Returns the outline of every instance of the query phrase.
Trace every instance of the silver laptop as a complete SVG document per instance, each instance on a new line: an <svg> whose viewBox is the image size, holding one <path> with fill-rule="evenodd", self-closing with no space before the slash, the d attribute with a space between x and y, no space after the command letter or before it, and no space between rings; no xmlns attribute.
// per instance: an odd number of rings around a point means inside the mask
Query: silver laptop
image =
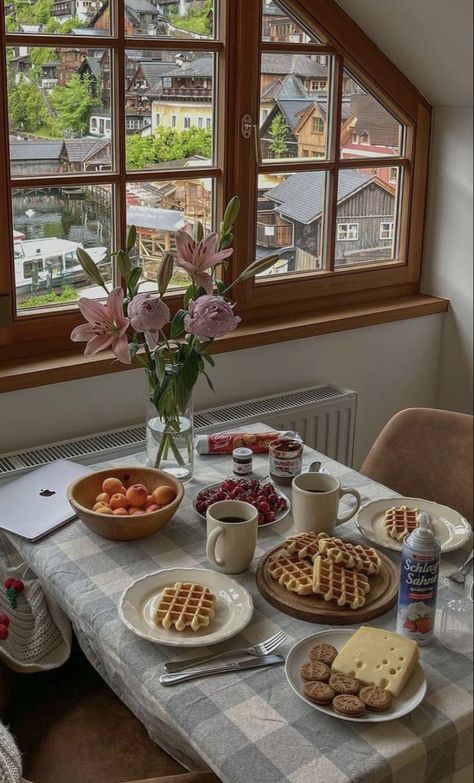
<svg viewBox="0 0 474 783"><path fill-rule="evenodd" d="M12 532L27 539L34 541L55 530L76 516L71 507L67 498L67 488L76 479L91 472L91 468L66 460L57 460L21 476L20 477L0 486L0 529Z"/></svg>

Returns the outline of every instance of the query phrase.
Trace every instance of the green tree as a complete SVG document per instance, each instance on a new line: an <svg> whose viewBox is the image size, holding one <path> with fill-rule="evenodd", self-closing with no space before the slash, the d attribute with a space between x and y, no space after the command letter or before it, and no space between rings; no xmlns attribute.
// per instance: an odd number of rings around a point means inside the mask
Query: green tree
<svg viewBox="0 0 474 783"><path fill-rule="evenodd" d="M43 47L35 47L30 50L30 58L32 65L36 66L40 66L47 62L55 59L55 50L51 48Z"/></svg>
<svg viewBox="0 0 474 783"><path fill-rule="evenodd" d="M153 148L153 137L144 137L135 134L127 137L126 146L127 169L142 169L155 162Z"/></svg>
<svg viewBox="0 0 474 783"><path fill-rule="evenodd" d="M271 122L269 133L271 139L270 150L274 158L278 158L287 157L288 152L287 145L287 138L290 130L284 118L281 114L277 114Z"/></svg>
<svg viewBox="0 0 474 783"><path fill-rule="evenodd" d="M193 9L193 4L189 3L187 13L184 17L177 12L170 12L169 17L171 24L179 29L187 30L201 35L210 36L212 32L209 14L213 9L214 4L213 0L206 0L200 4L199 10Z"/></svg>
<svg viewBox="0 0 474 783"><path fill-rule="evenodd" d="M212 131L203 129L191 128L180 132L170 128L160 127L156 131L154 136L144 137L137 135L127 136L127 164L129 168L141 169L156 163L176 161L198 155L208 158L212 157Z"/></svg>
<svg viewBox="0 0 474 783"><path fill-rule="evenodd" d="M57 114L57 122L64 131L79 133L84 133L88 130L89 124L89 117L93 108L99 105L99 101L93 97L90 91L90 80L87 78L81 78L76 72L64 87L57 85L51 92L50 100Z"/></svg>
<svg viewBox="0 0 474 783"><path fill-rule="evenodd" d="M27 132L34 132L47 123L49 118L40 92L34 84L22 78L19 83L9 90L8 104L10 123L12 129Z"/></svg>

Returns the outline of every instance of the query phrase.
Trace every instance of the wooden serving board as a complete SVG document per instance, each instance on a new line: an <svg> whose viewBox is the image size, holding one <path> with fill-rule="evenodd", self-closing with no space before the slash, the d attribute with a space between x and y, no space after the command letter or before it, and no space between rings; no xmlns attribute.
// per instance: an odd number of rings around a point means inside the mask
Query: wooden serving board
<svg viewBox="0 0 474 783"><path fill-rule="evenodd" d="M261 559L258 566L256 576L257 587L264 598L273 606L288 615L305 621L333 625L359 624L381 616L391 609L397 601L399 588L400 574L399 568L384 553L378 552L382 562L382 567L379 575L370 577L371 589L367 595L365 605L359 609L353 610L348 607L339 607L335 601L326 602L321 596L305 596L289 591L270 576L268 569L268 563L269 557L285 547L279 545L266 553Z"/></svg>

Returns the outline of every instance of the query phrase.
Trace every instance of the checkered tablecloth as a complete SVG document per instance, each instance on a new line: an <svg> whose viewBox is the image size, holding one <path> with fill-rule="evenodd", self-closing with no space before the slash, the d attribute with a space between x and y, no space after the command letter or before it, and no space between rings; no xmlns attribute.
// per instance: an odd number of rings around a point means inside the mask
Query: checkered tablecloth
<svg viewBox="0 0 474 783"><path fill-rule="evenodd" d="M230 474L230 459L221 457L197 457L194 481L187 485L185 501L170 524L156 536L139 542L122 543L103 540L76 521L34 544L11 535L10 539L37 574L48 593L54 597L71 619L83 650L110 686L146 726L152 738L188 767L210 767L224 783L387 783L446 783L472 780L472 658L451 651L437 642L422 651L422 660L428 681L428 696L417 710L399 721L377 724L355 724L340 721L315 711L290 690L282 667L218 676L164 689L158 682L165 661L182 657L181 651L140 640L120 622L116 605L123 590L134 580L159 569L171 567L209 567L205 552L205 522L194 513L191 503L199 488ZM283 629L290 644L324 627L307 623L278 612L259 595L255 583L255 569L259 557L293 530L290 516L276 525L259 531L257 555L250 571L236 578L251 592L255 605L253 620L241 635L222 645L222 649L248 646ZM357 487L365 501L392 496L392 492L340 464L306 448L306 465L318 457L345 486ZM439 608L456 595L456 589L442 575ZM465 550L443 558L443 575L465 560ZM394 630L395 609L373 623ZM340 528L345 537L360 540L353 521ZM255 471L263 478L269 465L263 456L255 459ZM145 460L141 455L126 463Z"/></svg>

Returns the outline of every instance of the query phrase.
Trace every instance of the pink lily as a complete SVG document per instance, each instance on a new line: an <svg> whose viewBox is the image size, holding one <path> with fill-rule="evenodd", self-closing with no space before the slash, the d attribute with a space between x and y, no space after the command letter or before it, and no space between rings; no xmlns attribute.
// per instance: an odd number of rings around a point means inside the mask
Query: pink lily
<svg viewBox="0 0 474 783"><path fill-rule="evenodd" d="M234 253L232 248L218 252L216 252L216 246L218 238L216 233L209 234L206 238L197 243L185 230L179 230L176 234L176 245L177 249L176 260L178 265L187 271L197 286L203 288L210 296L213 292L213 284L212 277L207 271L217 265Z"/></svg>
<svg viewBox="0 0 474 783"><path fill-rule="evenodd" d="M122 363L131 364L131 356L126 332L130 324L129 319L123 315L123 291L121 287L116 287L108 296L106 305L84 297L79 300L79 308L83 316L88 322L77 327L72 331L71 336L72 341L79 342L87 341L84 356L94 355L109 348Z"/></svg>

